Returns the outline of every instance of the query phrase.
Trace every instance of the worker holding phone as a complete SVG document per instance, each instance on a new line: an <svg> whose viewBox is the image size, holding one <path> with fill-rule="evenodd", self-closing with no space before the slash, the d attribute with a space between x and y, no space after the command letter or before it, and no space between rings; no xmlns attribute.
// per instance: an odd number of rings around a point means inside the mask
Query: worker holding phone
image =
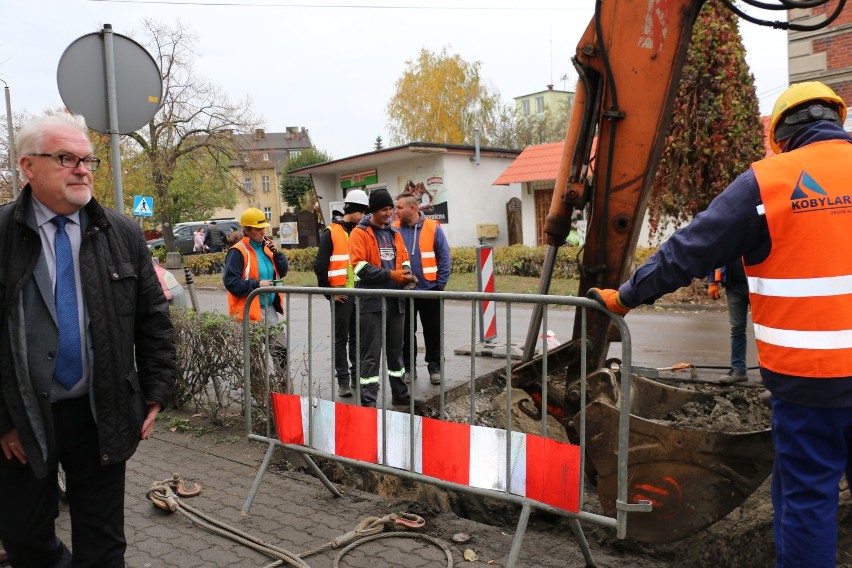
<svg viewBox="0 0 852 568"><path fill-rule="evenodd" d="M223 282L228 292L229 313L238 320L242 321L247 296L256 288L270 286L276 281L282 279L288 272L289 264L286 256L264 232L270 225L264 213L255 207L245 210L240 219L244 237L229 250L226 257L223 275ZM277 293L257 295L252 301L249 310L250 321L263 321L276 322L279 314L283 315L283 304L281 294Z"/></svg>

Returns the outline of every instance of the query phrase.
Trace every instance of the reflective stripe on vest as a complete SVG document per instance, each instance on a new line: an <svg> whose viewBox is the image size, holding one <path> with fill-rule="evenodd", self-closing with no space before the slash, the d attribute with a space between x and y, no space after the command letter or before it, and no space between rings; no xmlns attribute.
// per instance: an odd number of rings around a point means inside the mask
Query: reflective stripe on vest
<svg viewBox="0 0 852 568"><path fill-rule="evenodd" d="M852 193L845 168L837 165L852 162L852 145L844 141L829 141L817 143L755 163L752 167L759 186L772 245L768 257L759 264L746 266L760 366L778 373L802 377L823 378L852 376L852 255L845 254L841 246L852 232Z"/></svg>
<svg viewBox="0 0 852 568"><path fill-rule="evenodd" d="M351 269L348 248L349 235L341 224L333 223L329 229L331 233L332 245L332 251L329 261L328 270L327 274L329 282L332 287L352 287L351 281L349 275Z"/></svg>
<svg viewBox="0 0 852 568"><path fill-rule="evenodd" d="M419 253L421 260L421 267L424 279L428 281L436 281L438 269L437 264L437 260L434 247L436 227L440 225L438 221L428 218L424 218L420 230L420 235L418 241L419 251L415 250L409 251L412 256ZM396 221L392 224L398 228L400 225L400 221Z"/></svg>
<svg viewBox="0 0 852 568"><path fill-rule="evenodd" d="M259 280L259 270L257 260L254 251L249 243L249 238L245 237L232 247L240 252L243 257L243 262L244 266L242 274L243 279L252 279ZM238 297L228 292L229 313L240 321L243 321L243 314L246 297ZM260 305L260 295L254 297L249 310L249 317L251 321L262 321L263 317ZM271 252L265 246L263 250L273 264L273 269L275 270Z"/></svg>

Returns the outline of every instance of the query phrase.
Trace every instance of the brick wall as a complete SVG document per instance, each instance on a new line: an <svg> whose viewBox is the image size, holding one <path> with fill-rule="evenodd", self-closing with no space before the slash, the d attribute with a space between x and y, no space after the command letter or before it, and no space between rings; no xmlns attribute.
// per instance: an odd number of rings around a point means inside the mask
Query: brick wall
<svg viewBox="0 0 852 568"><path fill-rule="evenodd" d="M852 105L852 10L847 7L831 25L820 30L809 32L790 31L788 35L789 50L788 65L790 83L812 80L819 80L831 86L848 104ZM832 0L824 6L808 9L797 9L788 11L789 21L804 24L811 24L825 19L836 7L839 0Z"/></svg>

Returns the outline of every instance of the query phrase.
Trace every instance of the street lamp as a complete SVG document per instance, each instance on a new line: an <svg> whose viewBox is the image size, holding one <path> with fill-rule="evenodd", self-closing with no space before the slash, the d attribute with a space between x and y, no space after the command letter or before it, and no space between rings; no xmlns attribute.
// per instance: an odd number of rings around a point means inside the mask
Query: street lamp
<svg viewBox="0 0 852 568"><path fill-rule="evenodd" d="M9 87L5 80L1 79L0 80L4 84L8 138L9 150L9 168L11 172L12 180L12 193L13 199L17 199L18 195L18 178L13 127L12 122L12 116L10 94Z"/></svg>

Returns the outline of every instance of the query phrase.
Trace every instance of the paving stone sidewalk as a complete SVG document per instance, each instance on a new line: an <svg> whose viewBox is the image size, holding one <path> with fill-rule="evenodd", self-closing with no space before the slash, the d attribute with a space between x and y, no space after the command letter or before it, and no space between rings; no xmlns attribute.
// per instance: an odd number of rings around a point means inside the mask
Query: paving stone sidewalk
<svg viewBox="0 0 852 568"><path fill-rule="evenodd" d="M248 442L237 431L232 435L194 434L164 431L166 421L160 420L152 440L143 443L128 465L126 497L126 521L128 544L126 563L127 568L196 567L236 568L268 566L274 559L198 527L182 515L167 513L154 507L144 496L152 481L170 478L174 471L203 485L202 494L185 501L213 517L293 553L312 550L349 531L365 518L409 510L412 501L391 501L367 492L341 487L344 496L336 499L317 479L299 471L285 471L270 466L248 516L241 517L241 510L267 446ZM450 544L455 566L505 566L515 529L494 527L464 519L448 512L428 517L426 528L418 530ZM341 558L340 568L435 567L448 566L445 551L424 540L389 538L363 544ZM531 521L518 566L566 568L586 565L569 531L538 530ZM598 567L633 566L656 568L664 564L614 555L592 543L592 550ZM331 550L304 559L313 568L331 568L339 550ZM59 536L70 546L70 523L64 507L58 520ZM452 545L449 538L459 531L473 537L467 545ZM472 562L462 558L466 548L476 552L477 560Z"/></svg>

